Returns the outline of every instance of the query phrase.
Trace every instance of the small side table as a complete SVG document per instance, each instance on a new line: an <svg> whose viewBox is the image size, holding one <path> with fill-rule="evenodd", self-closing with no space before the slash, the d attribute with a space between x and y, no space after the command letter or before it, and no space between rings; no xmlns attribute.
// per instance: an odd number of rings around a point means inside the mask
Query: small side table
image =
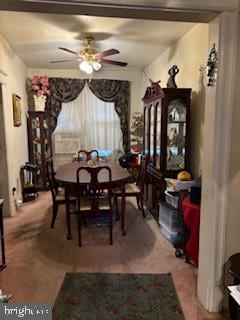
<svg viewBox="0 0 240 320"><path fill-rule="evenodd" d="M0 260L0 271L4 268L6 267L5 254L4 234L3 218L3 214L2 210L4 201L3 199L0 199L0 251L1 249L0 255L1 253Z"/></svg>
<svg viewBox="0 0 240 320"><path fill-rule="evenodd" d="M229 258L229 264L230 266L228 271L234 278L234 284L240 284L240 253L236 253ZM230 294L229 292L229 306L230 320L240 320L240 307Z"/></svg>

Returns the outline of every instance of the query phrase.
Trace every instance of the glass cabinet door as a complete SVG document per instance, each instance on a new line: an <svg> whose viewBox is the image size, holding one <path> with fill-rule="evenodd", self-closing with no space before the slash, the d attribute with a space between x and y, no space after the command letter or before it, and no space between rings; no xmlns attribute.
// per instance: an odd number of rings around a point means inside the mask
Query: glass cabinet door
<svg viewBox="0 0 240 320"><path fill-rule="evenodd" d="M144 152L147 156L149 153L148 136L149 132L148 134L148 129L149 113L148 115L149 111L148 109L145 105L144 112Z"/></svg>
<svg viewBox="0 0 240 320"><path fill-rule="evenodd" d="M33 162L36 163L41 163L41 157L42 153L41 146L41 135L40 118L38 117L36 117L31 119L32 125L32 136L33 142L32 140L33 146Z"/></svg>
<svg viewBox="0 0 240 320"><path fill-rule="evenodd" d="M154 142L155 138L154 133L154 122L155 124L154 118L155 120L154 115L154 107L153 103L150 107L149 114L150 118L149 122L150 126L150 143L149 150L150 148L149 153L150 161L153 162L154 158Z"/></svg>
<svg viewBox="0 0 240 320"><path fill-rule="evenodd" d="M29 111L28 114L27 124L28 126L28 132L29 154L29 161L34 164L38 166L39 169L38 174L38 180L37 185L40 191L41 189L45 190L48 186L46 171L46 162L51 156L51 141L50 139L51 135L49 130L48 119L48 114L43 111Z"/></svg>
<svg viewBox="0 0 240 320"><path fill-rule="evenodd" d="M45 118L43 121L43 127L44 147L45 157L46 159L50 157L49 143L48 138L49 138L48 135L48 124Z"/></svg>
<svg viewBox="0 0 240 320"><path fill-rule="evenodd" d="M185 149L186 127L186 106L185 102L181 99L176 99L171 101L168 107L167 124L167 147L166 170L179 170L184 169L185 165Z"/></svg>
<svg viewBox="0 0 240 320"><path fill-rule="evenodd" d="M156 105L156 140L156 168L159 169L160 169L160 165L161 147L161 101L158 101Z"/></svg>

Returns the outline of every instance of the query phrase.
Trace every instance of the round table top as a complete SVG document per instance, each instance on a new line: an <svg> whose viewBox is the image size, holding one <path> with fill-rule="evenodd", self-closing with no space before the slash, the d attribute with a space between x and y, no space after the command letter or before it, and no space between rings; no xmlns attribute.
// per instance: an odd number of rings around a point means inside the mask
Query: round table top
<svg viewBox="0 0 240 320"><path fill-rule="evenodd" d="M78 162L74 162L63 165L59 167L54 178L58 181L64 184L76 184L77 182L76 172L79 167L87 166L85 161L80 161ZM128 182L128 181L131 177L130 173L125 169L123 168L118 164L111 162L99 161L96 166L106 166L110 167L112 174L112 184L116 183ZM80 173L80 183L83 184L88 184L90 181L90 176L88 172L84 170ZM104 170L99 173L98 179L100 183L108 182L108 174L106 170Z"/></svg>

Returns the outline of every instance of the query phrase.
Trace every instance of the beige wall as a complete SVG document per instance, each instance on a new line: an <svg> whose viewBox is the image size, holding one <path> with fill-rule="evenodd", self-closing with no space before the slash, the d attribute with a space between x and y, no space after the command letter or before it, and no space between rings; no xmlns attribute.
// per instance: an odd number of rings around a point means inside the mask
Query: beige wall
<svg viewBox="0 0 240 320"><path fill-rule="evenodd" d="M206 65L208 54L208 24L198 24L162 54L153 62L145 68L145 72L146 86L150 85L148 79L155 81L161 80L160 86L166 87L168 76L168 71L171 66L175 64L179 67L180 71L176 77L176 83L179 88L192 88L192 97L190 113L190 129L191 151L190 157L191 161L191 170L194 177L198 176L202 168L203 146L204 111L205 107L205 96L206 80L205 71L199 71L200 67Z"/></svg>
<svg viewBox="0 0 240 320"><path fill-rule="evenodd" d="M3 99L4 103L3 106L4 120L2 117L0 120L2 126L4 121L5 128L6 143L9 186L7 191L10 199L10 203L5 203L4 208L4 214L9 215L14 214L15 210L14 199L12 195L12 188L17 187L17 198L21 199L19 179L19 170L21 165L25 163L28 159L27 134L26 122L27 100L25 86L25 82L27 75L27 69L24 64L7 43L0 35L0 60L1 82L5 81L6 82L3 86ZM14 93L21 97L22 113L22 125L19 127L13 127L13 118L12 95ZM2 182L0 176L0 184Z"/></svg>

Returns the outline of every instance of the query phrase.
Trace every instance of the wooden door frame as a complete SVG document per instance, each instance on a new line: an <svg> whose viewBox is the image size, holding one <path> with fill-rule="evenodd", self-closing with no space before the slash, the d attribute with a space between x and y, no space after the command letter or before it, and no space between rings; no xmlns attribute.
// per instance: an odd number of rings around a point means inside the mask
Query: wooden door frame
<svg viewBox="0 0 240 320"><path fill-rule="evenodd" d="M228 215L228 204L230 173L230 153L232 126L233 107L236 102L235 98L236 90L236 66L238 50L238 30L239 16L237 12L222 12L216 20L209 24L210 29L219 28L218 35L218 70L217 81L215 89L211 87L207 89L206 95L205 122L205 132L203 154L203 181L201 213L200 236L199 268L198 273L198 297L203 306L210 312L216 312L221 310L224 290L223 283L224 266L228 257L226 257L226 231ZM212 46L211 42L208 46Z"/></svg>

